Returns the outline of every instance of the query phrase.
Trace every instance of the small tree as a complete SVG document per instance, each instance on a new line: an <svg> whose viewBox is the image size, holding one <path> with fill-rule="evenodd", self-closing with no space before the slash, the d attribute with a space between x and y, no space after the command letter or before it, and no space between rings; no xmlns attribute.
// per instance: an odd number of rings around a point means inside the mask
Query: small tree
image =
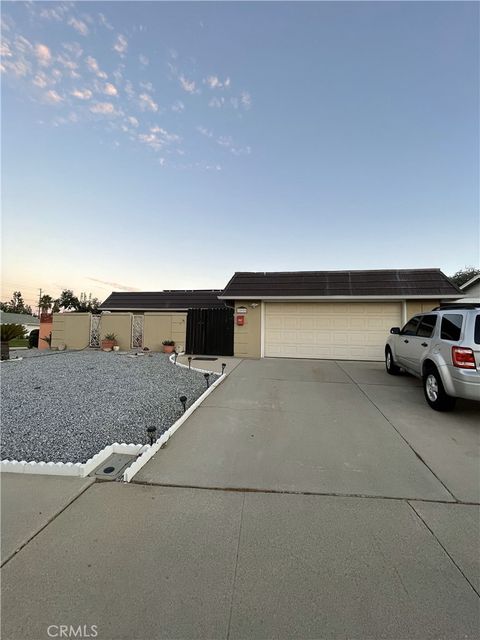
<svg viewBox="0 0 480 640"><path fill-rule="evenodd" d="M9 360L9 342L16 338L24 338L26 333L25 329L22 325L18 324L0 324L1 342L1 360Z"/></svg>
<svg viewBox="0 0 480 640"><path fill-rule="evenodd" d="M5 312L24 314L32 315L32 310L31 306L25 304L22 295L20 291L14 291L12 298L9 302L2 302L0 305L1 310Z"/></svg>
<svg viewBox="0 0 480 640"><path fill-rule="evenodd" d="M473 278L477 275L480 275L480 269L476 268L472 266L465 266L465 268L457 271L454 275L450 277L450 280L454 282L458 287L460 287L467 282Z"/></svg>

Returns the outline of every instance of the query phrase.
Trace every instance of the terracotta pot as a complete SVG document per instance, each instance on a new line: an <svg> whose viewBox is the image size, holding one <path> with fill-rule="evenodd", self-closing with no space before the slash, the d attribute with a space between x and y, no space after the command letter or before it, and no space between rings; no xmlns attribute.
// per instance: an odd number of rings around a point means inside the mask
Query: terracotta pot
<svg viewBox="0 0 480 640"><path fill-rule="evenodd" d="M101 346L102 350L107 351L111 351L116 344L116 340L110 340L104 339L102 340L101 341Z"/></svg>
<svg viewBox="0 0 480 640"><path fill-rule="evenodd" d="M175 348L175 345L163 345L163 352L166 353L170 354L174 352Z"/></svg>

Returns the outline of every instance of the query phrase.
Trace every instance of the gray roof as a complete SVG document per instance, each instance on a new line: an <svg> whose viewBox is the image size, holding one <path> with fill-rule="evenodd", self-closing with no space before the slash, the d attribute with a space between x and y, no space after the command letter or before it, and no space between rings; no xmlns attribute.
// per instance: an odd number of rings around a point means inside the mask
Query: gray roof
<svg viewBox="0 0 480 640"><path fill-rule="evenodd" d="M224 307L225 303L217 298L222 290L167 290L158 292L114 292L98 307L102 310L121 311L119 310L132 311L179 310L187 310L190 308L207 308Z"/></svg>
<svg viewBox="0 0 480 640"><path fill-rule="evenodd" d="M40 325L39 318L28 314L12 313L8 312L0 311L0 318L1 324L27 324Z"/></svg>
<svg viewBox="0 0 480 640"><path fill-rule="evenodd" d="M220 296L221 299L262 298L345 297L389 297L408 298L427 297L440 298L456 297L464 293L440 271L441 269L426 269L366 270L360 271L310 271L288 272L236 272Z"/></svg>

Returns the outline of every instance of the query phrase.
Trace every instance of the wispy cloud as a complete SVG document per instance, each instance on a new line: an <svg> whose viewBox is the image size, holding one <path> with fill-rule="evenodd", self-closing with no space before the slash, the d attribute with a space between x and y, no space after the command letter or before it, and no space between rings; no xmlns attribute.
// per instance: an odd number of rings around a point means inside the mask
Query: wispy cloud
<svg viewBox="0 0 480 640"><path fill-rule="evenodd" d="M35 44L35 55L37 60L40 65L45 66L49 66L52 60L52 56L49 47L44 44Z"/></svg>
<svg viewBox="0 0 480 640"><path fill-rule="evenodd" d="M90 107L90 111L95 114L108 115L113 115L115 112L115 106L111 103L105 102L101 102L95 104Z"/></svg>
<svg viewBox="0 0 480 640"><path fill-rule="evenodd" d="M146 93L143 93L138 96L141 110L148 110L152 111L157 112L159 108L157 103L153 99L151 96Z"/></svg>
<svg viewBox="0 0 480 640"><path fill-rule="evenodd" d="M185 106L184 104L181 100L177 100L171 107L171 110L175 112L180 113L184 111L185 110Z"/></svg>
<svg viewBox="0 0 480 640"><path fill-rule="evenodd" d="M245 91L241 93L240 98L241 105L246 109L250 109L252 102L251 95L247 92Z"/></svg>
<svg viewBox="0 0 480 640"><path fill-rule="evenodd" d="M125 55L128 48L128 42L125 36L121 34L117 34L117 38L113 48L122 58Z"/></svg>
<svg viewBox="0 0 480 640"><path fill-rule="evenodd" d="M91 72L96 74L99 78L105 79L107 78L107 74L99 68L98 62L95 58L91 56L87 56L85 59L85 62L88 68Z"/></svg>
<svg viewBox="0 0 480 640"><path fill-rule="evenodd" d="M53 104L57 104L63 101L63 98L54 90L50 90L45 93L45 100L50 103Z"/></svg>
<svg viewBox="0 0 480 640"><path fill-rule="evenodd" d="M68 20L68 24L74 29L81 35L85 37L88 36L89 32L89 28L85 22L74 17L72 17Z"/></svg>
<svg viewBox="0 0 480 640"><path fill-rule="evenodd" d="M104 87L103 91L106 95L113 96L117 96L118 92L115 86L111 83L107 82Z"/></svg>
<svg viewBox="0 0 480 640"><path fill-rule="evenodd" d="M149 58L146 56L142 54L139 55L139 60L142 65L144 66L148 66L149 62Z"/></svg>
<svg viewBox="0 0 480 640"><path fill-rule="evenodd" d="M223 96L219 97L215 96L209 100L209 106L215 108L220 108L224 106L225 102L225 100Z"/></svg>
<svg viewBox="0 0 480 640"><path fill-rule="evenodd" d="M75 90L71 92L71 95L81 100L87 100L91 99L93 94L91 93L93 92L88 89L80 90L79 89L75 89Z"/></svg>
<svg viewBox="0 0 480 640"><path fill-rule="evenodd" d="M179 78L180 86L181 84L182 89L188 93L193 94L198 92L198 89L196 89L196 85L195 81L187 79L185 76L181 75Z"/></svg>
<svg viewBox="0 0 480 640"><path fill-rule="evenodd" d="M107 19L103 13L99 13L98 16L99 19L99 23L107 29L110 30L114 30L114 29L113 25L110 24Z"/></svg>
<svg viewBox="0 0 480 640"><path fill-rule="evenodd" d="M110 281L105 281L97 278L87 277L88 280L109 286L119 290L133 292L140 291L140 289L119 283Z"/></svg>
<svg viewBox="0 0 480 640"><path fill-rule="evenodd" d="M204 84L208 85L210 89L216 89L229 88L231 83L229 76L222 82L219 77L214 75L211 75L204 79Z"/></svg>

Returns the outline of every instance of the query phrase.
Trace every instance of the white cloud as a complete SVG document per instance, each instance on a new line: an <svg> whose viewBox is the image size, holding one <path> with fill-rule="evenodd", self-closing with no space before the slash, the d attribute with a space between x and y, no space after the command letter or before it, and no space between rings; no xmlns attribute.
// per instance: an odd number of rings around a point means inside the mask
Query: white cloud
<svg viewBox="0 0 480 640"><path fill-rule="evenodd" d="M150 82L140 82L139 85L144 89L148 91L154 91L154 88L152 83Z"/></svg>
<svg viewBox="0 0 480 640"><path fill-rule="evenodd" d="M178 100L171 106L172 111L179 113L184 111L185 107L184 103L182 101Z"/></svg>
<svg viewBox="0 0 480 640"><path fill-rule="evenodd" d="M128 42L126 38L126 37L121 34L117 34L117 39L113 47L113 48L119 55L123 57L126 52L128 48Z"/></svg>
<svg viewBox="0 0 480 640"><path fill-rule="evenodd" d="M217 89L228 88L232 82L228 76L222 83L218 76L211 75L204 79L204 83L208 85L212 89Z"/></svg>
<svg viewBox="0 0 480 640"><path fill-rule="evenodd" d="M182 75L182 76L179 77L179 81L182 88L187 92L191 94L195 93L197 92L196 85L195 81L191 80L189 80Z"/></svg>
<svg viewBox="0 0 480 640"><path fill-rule="evenodd" d="M49 85L48 84L45 74L41 72L39 72L34 78L32 82L36 86L40 88L45 88Z"/></svg>
<svg viewBox="0 0 480 640"><path fill-rule="evenodd" d="M62 43L63 48L70 52L73 55L77 58L78 58L83 54L83 50L79 43L77 42L70 42L68 43Z"/></svg>
<svg viewBox="0 0 480 640"><path fill-rule="evenodd" d="M138 119L132 116L131 115L128 119L129 123L136 128L138 128L139 124L139 123Z"/></svg>
<svg viewBox="0 0 480 640"><path fill-rule="evenodd" d="M87 24L81 20L71 17L68 22L69 25L74 29L81 35L83 36L87 36L89 34L89 30Z"/></svg>
<svg viewBox="0 0 480 640"><path fill-rule="evenodd" d="M99 13L98 15L99 19L99 23L103 26L109 30L113 30L114 28L108 21L104 14L103 13Z"/></svg>
<svg viewBox="0 0 480 640"><path fill-rule="evenodd" d="M112 103L104 102L102 103L97 103L91 107L90 106L90 110L92 113L105 115L113 114L115 111L114 105Z"/></svg>
<svg viewBox="0 0 480 640"><path fill-rule="evenodd" d="M150 128L149 133L138 134L138 139L139 141L157 151L173 143L178 143L181 139L178 135L170 133L157 125Z"/></svg>
<svg viewBox="0 0 480 640"><path fill-rule="evenodd" d="M92 96L93 95L91 90L87 89L81 90L75 89L75 90L71 92L71 95L81 100L89 100Z"/></svg>
<svg viewBox="0 0 480 640"><path fill-rule="evenodd" d="M147 66L149 63L149 58L146 56L142 54L139 55L139 59L140 63L144 66Z"/></svg>
<svg viewBox="0 0 480 640"><path fill-rule="evenodd" d="M49 90L45 95L45 99L49 102L53 104L57 104L63 101L63 98L54 90Z"/></svg>
<svg viewBox="0 0 480 640"><path fill-rule="evenodd" d="M219 98L215 96L208 103L210 107L217 108L221 108L224 104L225 100L223 96Z"/></svg>
<svg viewBox="0 0 480 640"><path fill-rule="evenodd" d="M132 83L130 81L126 81L124 89L125 89L125 93L131 98L133 98L135 95L135 91L134 91Z"/></svg>
<svg viewBox="0 0 480 640"><path fill-rule="evenodd" d="M88 56L85 60L87 66L91 72L96 74L99 78L105 79L107 78L107 74L105 72L101 71L96 60L96 59L91 56Z"/></svg>
<svg viewBox="0 0 480 640"><path fill-rule="evenodd" d="M35 55L39 64L43 66L47 66L51 64L52 57L50 50L48 46L40 43L35 45Z"/></svg>
<svg viewBox="0 0 480 640"><path fill-rule="evenodd" d="M158 111L158 105L153 99L153 98L146 93L143 93L138 96L140 103L140 107L143 111L147 109L155 112Z"/></svg>
<svg viewBox="0 0 480 640"><path fill-rule="evenodd" d="M223 146L229 148L232 146L233 142L232 138L229 136L219 136L221 137L217 138L217 143L221 146Z"/></svg>
<svg viewBox="0 0 480 640"><path fill-rule="evenodd" d="M115 96L119 93L118 92L116 88L113 84L109 83L106 83L104 87L104 93L107 95L111 96Z"/></svg>
<svg viewBox="0 0 480 640"><path fill-rule="evenodd" d="M45 19L58 21L62 21L68 12L70 8L67 4L61 4L56 6L53 8L44 8L39 12L39 16Z"/></svg>
<svg viewBox="0 0 480 640"><path fill-rule="evenodd" d="M198 132L207 137L212 138L213 136L213 132L202 126L197 126L197 128L196 128Z"/></svg>
<svg viewBox="0 0 480 640"><path fill-rule="evenodd" d="M251 106L252 102L250 94L247 92L242 92L240 96L240 101L242 105L245 109L249 109Z"/></svg>

